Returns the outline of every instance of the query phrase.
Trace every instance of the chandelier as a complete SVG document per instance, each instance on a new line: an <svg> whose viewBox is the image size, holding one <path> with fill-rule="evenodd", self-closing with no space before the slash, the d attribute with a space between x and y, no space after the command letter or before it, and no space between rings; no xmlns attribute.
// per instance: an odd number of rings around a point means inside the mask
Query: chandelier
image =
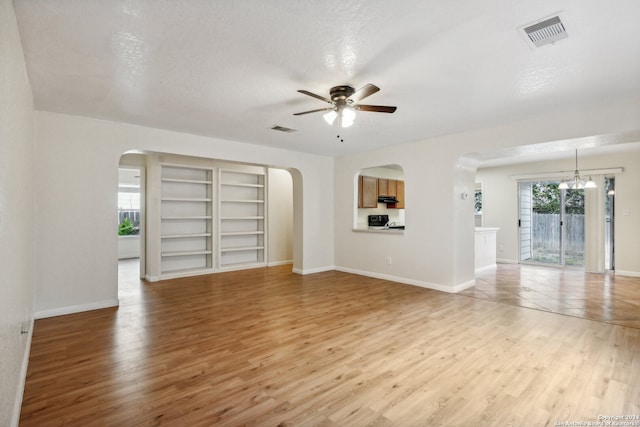
<svg viewBox="0 0 640 427"><path fill-rule="evenodd" d="M575 167L574 176L572 180L567 183L564 178L557 188L565 190L570 188L573 189L596 188L597 186L595 182L589 177L588 181L584 182L583 181L580 176L578 168L578 163L577 148L575 151Z"/></svg>

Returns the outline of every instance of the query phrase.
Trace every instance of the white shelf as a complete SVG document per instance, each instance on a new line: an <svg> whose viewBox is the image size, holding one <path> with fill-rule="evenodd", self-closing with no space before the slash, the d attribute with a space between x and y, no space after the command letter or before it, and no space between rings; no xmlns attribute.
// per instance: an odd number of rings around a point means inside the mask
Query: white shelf
<svg viewBox="0 0 640 427"><path fill-rule="evenodd" d="M162 252L161 255L163 257L177 257L182 256L203 255L208 255L212 253L212 251L210 250L195 250L191 251L188 250L184 251L180 251Z"/></svg>
<svg viewBox="0 0 640 427"><path fill-rule="evenodd" d="M253 231L248 231L228 232L224 232L219 235L223 236L233 236L254 235L263 235L265 231L257 230L251 230Z"/></svg>
<svg viewBox="0 0 640 427"><path fill-rule="evenodd" d="M162 164L160 180L160 215L161 219L160 236L160 248L161 262L160 269L163 274L196 274L213 268L212 232L213 206L214 195L213 191L213 169L188 165Z"/></svg>
<svg viewBox="0 0 640 427"><path fill-rule="evenodd" d="M240 247L226 248L222 248L221 247L220 252L233 252L248 251L263 250L265 246L252 246L250 247Z"/></svg>
<svg viewBox="0 0 640 427"><path fill-rule="evenodd" d="M250 261L248 262L241 262L230 264L226 264L221 266L220 271L230 271L247 269L264 267L265 263L261 261Z"/></svg>
<svg viewBox="0 0 640 427"><path fill-rule="evenodd" d="M186 183L191 184L212 184L212 181L206 180L200 180L186 179L166 178L161 178L162 182Z"/></svg>
<svg viewBox="0 0 640 427"><path fill-rule="evenodd" d="M161 238L164 239L169 239L188 238L194 238L209 237L213 234L209 233L195 233L193 234L178 234L162 235Z"/></svg>
<svg viewBox="0 0 640 427"><path fill-rule="evenodd" d="M169 269L161 271L161 280L199 275L210 274L215 272L215 270L208 268L185 268L183 269Z"/></svg>
<svg viewBox="0 0 640 427"><path fill-rule="evenodd" d="M224 220L263 220L266 218L263 216L247 216L239 217L241 216L237 217L222 217L219 219Z"/></svg>
<svg viewBox="0 0 640 427"><path fill-rule="evenodd" d="M203 220L212 219L212 216L208 215L204 216L165 216L161 217L161 220Z"/></svg>
<svg viewBox="0 0 640 427"><path fill-rule="evenodd" d="M233 183L228 183L224 182L220 184L223 186L231 186L240 187L259 188L264 188L264 185L262 184L253 184Z"/></svg>
<svg viewBox="0 0 640 427"><path fill-rule="evenodd" d="M262 266L266 264L266 248L267 243L266 222L266 189L267 181L266 170L253 172L230 170L220 170L219 180L220 186L219 251L219 269L238 269L250 267Z"/></svg>
<svg viewBox="0 0 640 427"><path fill-rule="evenodd" d="M162 196L161 201L180 202L210 202L213 200L210 198L192 198L172 197L163 197Z"/></svg>

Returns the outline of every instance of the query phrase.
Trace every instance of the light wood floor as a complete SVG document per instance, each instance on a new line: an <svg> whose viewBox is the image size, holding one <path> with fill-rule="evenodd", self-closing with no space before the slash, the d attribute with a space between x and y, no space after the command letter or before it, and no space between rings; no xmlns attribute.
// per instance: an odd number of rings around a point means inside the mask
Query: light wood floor
<svg viewBox="0 0 640 427"><path fill-rule="evenodd" d="M582 269L559 268L511 264L498 264L497 269L479 273L476 278L476 285L459 294L492 300L514 305L632 327L640 328L640 278L617 276L611 272L604 274L585 273Z"/></svg>
<svg viewBox="0 0 640 427"><path fill-rule="evenodd" d="M123 289L120 307L36 321L20 426L131 426L146 425L191 426L229 425L302 426L312 425L335 426L493 426L509 425L538 426L570 421L597 421L600 415L640 415L640 329L524 308L486 299L450 294L338 272L301 276L290 273L290 265L147 284L130 280Z"/></svg>

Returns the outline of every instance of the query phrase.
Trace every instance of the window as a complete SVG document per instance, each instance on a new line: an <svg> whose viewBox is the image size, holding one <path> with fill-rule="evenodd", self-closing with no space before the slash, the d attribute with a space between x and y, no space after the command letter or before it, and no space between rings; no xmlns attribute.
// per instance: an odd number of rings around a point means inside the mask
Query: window
<svg viewBox="0 0 640 427"><path fill-rule="evenodd" d="M140 171L135 169L126 169L120 168L119 173L118 212L118 235L135 235L139 234L140 220L140 187L139 183L140 177Z"/></svg>

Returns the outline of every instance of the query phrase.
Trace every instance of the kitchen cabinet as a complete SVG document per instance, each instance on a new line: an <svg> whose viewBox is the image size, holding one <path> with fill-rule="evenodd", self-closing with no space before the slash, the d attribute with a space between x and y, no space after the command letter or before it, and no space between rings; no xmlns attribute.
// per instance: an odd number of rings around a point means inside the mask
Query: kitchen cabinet
<svg viewBox="0 0 640 427"><path fill-rule="evenodd" d="M382 178L378 178L378 196L397 196L397 180L393 179Z"/></svg>
<svg viewBox="0 0 640 427"><path fill-rule="evenodd" d="M392 209L405 209L404 181L402 180L397 180L395 181L396 187L396 192L395 197L397 198L398 202L399 203L392 204L388 204L387 208Z"/></svg>
<svg viewBox="0 0 640 427"><path fill-rule="evenodd" d="M364 176L360 175L358 188L359 186L358 208L377 208L378 192L378 179L374 177Z"/></svg>
<svg viewBox="0 0 640 427"><path fill-rule="evenodd" d="M378 190L377 195L380 196L388 196L388 180L383 178L378 178Z"/></svg>
<svg viewBox="0 0 640 427"><path fill-rule="evenodd" d="M393 179L388 179L387 186L387 196L397 197L397 180Z"/></svg>

